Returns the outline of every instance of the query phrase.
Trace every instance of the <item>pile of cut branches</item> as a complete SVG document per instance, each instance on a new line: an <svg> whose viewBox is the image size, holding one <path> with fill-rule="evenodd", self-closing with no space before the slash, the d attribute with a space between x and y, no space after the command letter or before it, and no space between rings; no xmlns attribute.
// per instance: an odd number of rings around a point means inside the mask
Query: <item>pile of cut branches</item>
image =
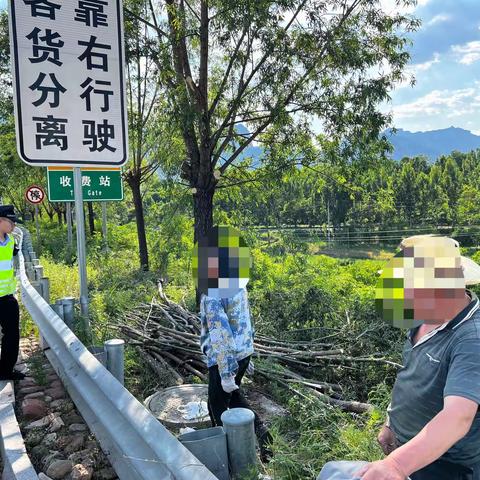
<svg viewBox="0 0 480 480"><path fill-rule="evenodd" d="M166 372L172 376L177 384L181 384L185 381L180 371L195 375L203 381L207 382L207 371L206 360L200 349L200 333L201 327L199 317L168 298L159 286L159 300L152 300L151 304L141 304L125 314L124 321L116 326L130 344L138 347L143 357L152 368L160 375ZM336 348L334 344L318 340L306 342L298 341L282 341L257 334L255 338L255 357L272 360L266 364L275 365L275 369L257 365L254 372L282 385L300 395L304 395L295 385L301 385L324 402L337 406L344 410L360 413L368 411L373 407L367 403L345 400L342 396L342 387L338 384L320 381L306 377L305 373L319 366L325 367L326 363L351 362L382 362L400 366L383 358L367 357L352 357L346 354L343 349Z"/></svg>

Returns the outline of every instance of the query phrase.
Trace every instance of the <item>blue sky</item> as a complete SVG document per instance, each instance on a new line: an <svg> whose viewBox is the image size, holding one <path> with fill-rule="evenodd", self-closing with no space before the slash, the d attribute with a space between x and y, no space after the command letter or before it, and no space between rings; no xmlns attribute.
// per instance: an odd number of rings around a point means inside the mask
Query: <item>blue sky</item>
<svg viewBox="0 0 480 480"><path fill-rule="evenodd" d="M407 70L416 77L416 83L414 87L409 86L407 82L398 86L392 94L392 103L386 108L394 113L394 126L413 131L422 131L453 126L465 128L480 135L480 0L421 0L411 14L422 20L422 25L418 31L412 35L411 64ZM392 7L393 0L384 0L386 7Z"/></svg>
<svg viewBox="0 0 480 480"><path fill-rule="evenodd" d="M413 131L425 131L452 126L461 127L480 135L480 0L418 0L418 5L407 12L422 20L422 25L418 31L412 35L411 62L406 73L415 75L416 85L412 88L407 81L399 85L391 94L392 100L384 109L393 113L395 127ZM387 11L396 10L395 0L380 0ZM0 0L0 8L6 7L6 0Z"/></svg>

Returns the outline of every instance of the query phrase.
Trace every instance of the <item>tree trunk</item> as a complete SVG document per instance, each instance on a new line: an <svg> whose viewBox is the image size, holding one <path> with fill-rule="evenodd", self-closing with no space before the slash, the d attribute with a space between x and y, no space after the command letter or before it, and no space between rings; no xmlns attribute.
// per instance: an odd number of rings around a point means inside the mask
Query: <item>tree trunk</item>
<svg viewBox="0 0 480 480"><path fill-rule="evenodd" d="M139 245L139 255L141 268L147 272L149 269L149 263L148 248L146 236L144 213L143 202L140 187L140 180L134 177L129 179L128 183L132 191L133 200L134 204L137 228L137 233Z"/></svg>
<svg viewBox="0 0 480 480"><path fill-rule="evenodd" d="M206 235L207 231L213 226L213 206L214 188L206 190L197 189L197 191L193 196L194 218L194 241L196 242L200 235L201 236Z"/></svg>
<svg viewBox="0 0 480 480"><path fill-rule="evenodd" d="M95 225L94 218L95 216L92 202L87 202L88 213L89 227L90 232L91 236L93 236L95 232Z"/></svg>

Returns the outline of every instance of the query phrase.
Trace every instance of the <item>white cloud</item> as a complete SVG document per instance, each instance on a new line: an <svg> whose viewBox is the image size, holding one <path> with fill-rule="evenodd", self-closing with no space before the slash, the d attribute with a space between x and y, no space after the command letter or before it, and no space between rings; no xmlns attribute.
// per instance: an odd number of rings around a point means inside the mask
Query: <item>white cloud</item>
<svg viewBox="0 0 480 480"><path fill-rule="evenodd" d="M446 14L437 14L439 15L435 15L433 18L426 22L424 24L425 27L429 27L433 25L447 21L451 20L451 16Z"/></svg>
<svg viewBox="0 0 480 480"><path fill-rule="evenodd" d="M480 60L480 41L472 41L462 45L453 45L451 48L454 53L456 57L457 62L466 65L470 65Z"/></svg>
<svg viewBox="0 0 480 480"><path fill-rule="evenodd" d="M412 102L403 105L393 106L393 112L395 119L413 119L428 116L455 117L468 115L476 112L480 106L480 89L477 84L475 87L455 90L434 90Z"/></svg>
<svg viewBox="0 0 480 480"><path fill-rule="evenodd" d="M422 80L422 74L430 70L433 65L440 63L440 54L437 52L435 52L432 59L422 63L414 64L410 64L406 66L403 76L403 80L397 84L396 84L395 88L396 90L404 88L411 87L411 82L414 77L415 83L418 84L418 81Z"/></svg>
<svg viewBox="0 0 480 480"><path fill-rule="evenodd" d="M408 13L412 13L416 8L425 6L432 0L418 0L416 5L411 5L406 7L402 4L401 0L380 0L380 5L384 11L390 14L395 13L399 13L403 14ZM396 2L400 1L399 6Z"/></svg>
<svg viewBox="0 0 480 480"><path fill-rule="evenodd" d="M411 72L415 74L415 73L422 72L429 70L434 64L440 63L440 54L437 52L435 52L432 59L423 63L415 64L410 65L408 68Z"/></svg>

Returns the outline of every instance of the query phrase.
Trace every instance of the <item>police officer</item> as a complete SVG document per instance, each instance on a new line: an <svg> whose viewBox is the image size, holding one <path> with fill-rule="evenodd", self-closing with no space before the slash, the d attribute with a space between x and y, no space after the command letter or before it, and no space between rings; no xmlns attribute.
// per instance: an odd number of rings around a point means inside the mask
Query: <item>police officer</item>
<svg viewBox="0 0 480 480"><path fill-rule="evenodd" d="M19 351L20 330L19 323L19 305L14 295L16 290L16 285L13 261L13 257L18 253L12 233L15 227L15 223L19 221L15 214L14 209L12 205L0 205L0 325L3 335L1 343L0 362L0 380L19 380L25 378L22 373L14 370Z"/></svg>

